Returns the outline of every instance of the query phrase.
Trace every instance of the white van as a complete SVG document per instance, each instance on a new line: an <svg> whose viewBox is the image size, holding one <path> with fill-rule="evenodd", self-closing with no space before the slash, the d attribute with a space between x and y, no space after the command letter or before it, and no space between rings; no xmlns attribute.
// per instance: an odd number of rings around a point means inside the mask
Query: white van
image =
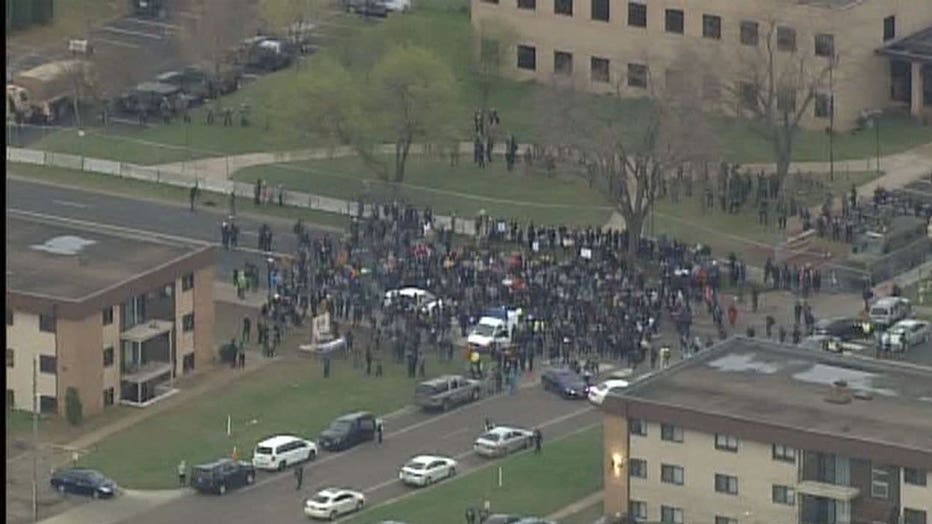
<svg viewBox="0 0 932 524"><path fill-rule="evenodd" d="M290 435L278 435L258 443L254 451L252 462L255 469L276 470L282 470L287 466L316 459L318 451L317 445L313 442Z"/></svg>
<svg viewBox="0 0 932 524"><path fill-rule="evenodd" d="M869 318L871 322L875 327L886 328L907 317L911 311L911 306L908 299L901 297L884 297L875 301L870 307L869 314Z"/></svg>

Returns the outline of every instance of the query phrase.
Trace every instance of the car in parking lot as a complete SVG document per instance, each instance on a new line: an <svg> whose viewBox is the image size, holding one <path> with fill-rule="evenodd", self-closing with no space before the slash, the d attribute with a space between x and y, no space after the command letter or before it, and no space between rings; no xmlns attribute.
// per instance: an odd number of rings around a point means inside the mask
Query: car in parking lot
<svg viewBox="0 0 932 524"><path fill-rule="evenodd" d="M257 444L253 454L252 463L255 468L267 470L282 470L291 465L306 461L314 460L318 452L317 445L313 442L291 435L279 435L267 439Z"/></svg>
<svg viewBox="0 0 932 524"><path fill-rule="evenodd" d="M229 490L253 484L255 480L255 469L251 463L224 458L214 462L195 466L192 471L191 485L198 491L204 493L215 493L222 496Z"/></svg>
<svg viewBox="0 0 932 524"><path fill-rule="evenodd" d="M839 338L843 341L849 341L863 336L864 331L859 320L851 317L836 317L832 318L819 319L814 326L814 335L825 335Z"/></svg>
<svg viewBox="0 0 932 524"><path fill-rule="evenodd" d="M365 496L360 492L352 489L331 487L320 490L313 496L305 500L304 507L304 514L310 518L335 520L339 516L361 510L365 504Z"/></svg>
<svg viewBox="0 0 932 524"><path fill-rule="evenodd" d="M548 369L541 375L541 382L544 390L554 392L560 394L563 398L570 399L583 399L587 398L588 386L583 378L572 370L562 368Z"/></svg>
<svg viewBox="0 0 932 524"><path fill-rule="evenodd" d="M836 336L824 334L817 334L806 337L800 341L798 345L800 348L819 351L820 350L834 352L841 352L843 348L842 343L842 339Z"/></svg>
<svg viewBox="0 0 932 524"><path fill-rule="evenodd" d="M386 17L389 11L388 7L385 0L343 0L344 7L347 13L354 13L366 16L371 16Z"/></svg>
<svg viewBox="0 0 932 524"><path fill-rule="evenodd" d="M425 409L439 409L446 411L454 406L478 400L481 395L482 385L480 381L466 378L460 375L444 375L420 383L415 390L415 404Z"/></svg>
<svg viewBox="0 0 932 524"><path fill-rule="evenodd" d="M621 390L627 388L630 384L627 380L617 379L608 379L588 388L588 398L590 402L597 405L601 405L608 393L609 393L613 390Z"/></svg>
<svg viewBox="0 0 932 524"><path fill-rule="evenodd" d="M331 451L338 451L348 449L360 443L374 440L376 435L376 427L380 421L370 412L356 412L339 417L326 429L320 434L319 443L322 448Z"/></svg>
<svg viewBox="0 0 932 524"><path fill-rule="evenodd" d="M513 524L523 518L519 515L505 514L492 514L486 519L481 524Z"/></svg>
<svg viewBox="0 0 932 524"><path fill-rule="evenodd" d="M514 524L556 524L556 522L551 520L544 519L539 517L524 517L514 522Z"/></svg>
<svg viewBox="0 0 932 524"><path fill-rule="evenodd" d="M922 320L908 319L906 320L901 320L881 335L881 341L885 344L889 344L893 351L905 351L914 346L928 342L930 335L930 323Z"/></svg>
<svg viewBox="0 0 932 524"><path fill-rule="evenodd" d="M385 0L385 5L386 9L390 12L399 12L403 13L407 12L411 10L411 0Z"/></svg>
<svg viewBox="0 0 932 524"><path fill-rule="evenodd" d="M408 311L416 309L428 315L432 315L437 309L450 306L449 302L438 298L432 293L423 289L409 286L409 287L387 290L384 295L383 300L383 307L389 307L395 305L399 305L402 309Z"/></svg>
<svg viewBox="0 0 932 524"><path fill-rule="evenodd" d="M117 484L96 470L80 468L65 468L54 471L50 480L51 486L61 493L70 493L90 496L94 498L109 498L115 496L118 490Z"/></svg>
<svg viewBox="0 0 932 524"><path fill-rule="evenodd" d="M399 479L406 484L418 486L425 486L431 484L436 481L452 477L456 474L457 461L448 457L432 455L421 455L413 458L404 464L399 472Z"/></svg>
<svg viewBox="0 0 932 524"><path fill-rule="evenodd" d="M474 446L474 451L481 456L492 457L501 457L507 455L512 452L530 448L533 443L533 432L526 429L506 426L497 426L477 437Z"/></svg>

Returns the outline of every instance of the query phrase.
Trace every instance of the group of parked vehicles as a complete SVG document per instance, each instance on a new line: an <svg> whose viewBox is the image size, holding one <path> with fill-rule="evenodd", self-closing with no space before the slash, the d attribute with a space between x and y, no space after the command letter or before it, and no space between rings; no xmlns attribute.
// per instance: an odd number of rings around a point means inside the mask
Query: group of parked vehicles
<svg viewBox="0 0 932 524"><path fill-rule="evenodd" d="M876 345L877 341L868 339L879 335L879 343L882 348L887 348L892 352L902 353L908 351L914 347L928 342L932 336L932 325L928 321L911 318L912 310L909 300L902 297L883 297L873 302L868 309L868 318L864 320L852 317L835 317L818 320L814 327L814 334L803 340L800 346L811 349L823 349L835 352L861 348L855 341L862 340L864 344Z"/></svg>

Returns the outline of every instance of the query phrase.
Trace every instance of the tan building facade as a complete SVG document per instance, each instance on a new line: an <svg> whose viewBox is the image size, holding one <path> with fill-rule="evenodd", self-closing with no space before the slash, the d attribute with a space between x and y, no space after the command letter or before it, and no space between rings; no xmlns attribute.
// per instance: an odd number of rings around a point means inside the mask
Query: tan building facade
<svg viewBox="0 0 932 524"><path fill-rule="evenodd" d="M633 97L660 93L675 86L688 74L692 88L700 91L710 109L735 112L742 79L749 78L746 65L763 61L768 36L774 46L776 67L781 71L794 64L804 63L808 79L822 77L815 97L800 123L809 129L828 129L834 105L834 127L840 131L855 128L863 117L875 110L904 109L915 115L929 115L932 102L932 47L927 56L884 55L880 50L932 26L932 11L928 0L748 0L738 2L711 0L472 0L472 23L481 33L484 24L507 28L517 44L506 55L505 72L515 78L549 82L555 75L572 79L576 85L595 92L614 92Z"/></svg>

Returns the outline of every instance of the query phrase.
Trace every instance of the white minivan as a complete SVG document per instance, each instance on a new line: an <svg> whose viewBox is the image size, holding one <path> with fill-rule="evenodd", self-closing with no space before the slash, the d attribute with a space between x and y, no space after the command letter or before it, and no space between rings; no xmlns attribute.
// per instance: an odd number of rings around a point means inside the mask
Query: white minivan
<svg viewBox="0 0 932 524"><path fill-rule="evenodd" d="M253 466L257 469L274 470L282 470L288 466L306 461L314 460L318 452L317 445L313 442L290 435L279 435L267 439L257 444L252 459Z"/></svg>
<svg viewBox="0 0 932 524"><path fill-rule="evenodd" d="M902 297L891 297L878 298L870 307L869 316L872 325L885 329L908 317L911 311L910 301Z"/></svg>

